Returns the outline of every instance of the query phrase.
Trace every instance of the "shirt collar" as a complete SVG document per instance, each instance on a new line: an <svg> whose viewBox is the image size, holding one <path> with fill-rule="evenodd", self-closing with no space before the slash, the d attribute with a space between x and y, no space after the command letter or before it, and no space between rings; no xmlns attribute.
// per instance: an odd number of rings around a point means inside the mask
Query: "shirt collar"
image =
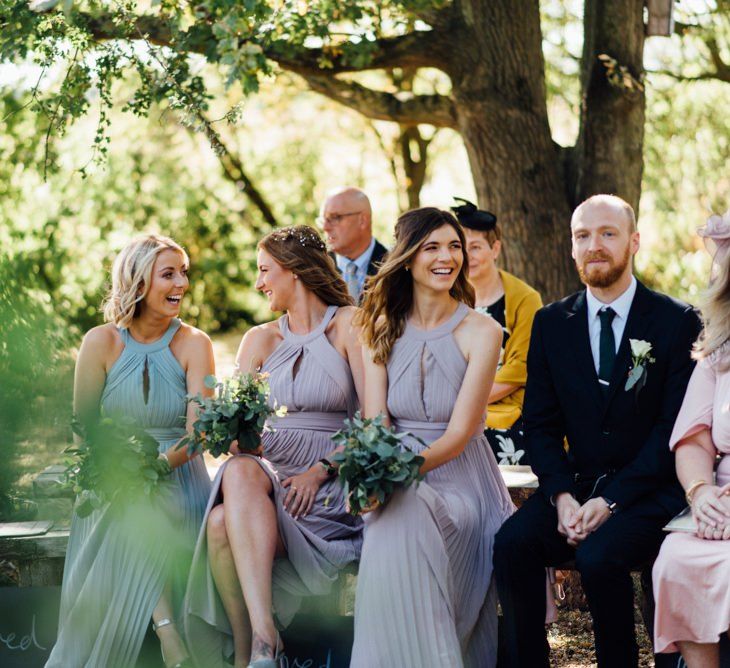
<svg viewBox="0 0 730 668"><path fill-rule="evenodd" d="M367 266L374 250L375 242L375 238L371 236L371 242L363 253L353 260L357 267L358 271L364 270ZM339 270L344 273L347 266L351 260L343 255L336 254L336 263Z"/></svg>
<svg viewBox="0 0 730 668"><path fill-rule="evenodd" d="M586 291L587 307L590 320L594 319L597 315L599 311L605 307L611 307L619 318L627 319L636 290L637 286L636 278L632 274L630 286L617 298L613 302L606 304L597 299L592 293L589 286Z"/></svg>

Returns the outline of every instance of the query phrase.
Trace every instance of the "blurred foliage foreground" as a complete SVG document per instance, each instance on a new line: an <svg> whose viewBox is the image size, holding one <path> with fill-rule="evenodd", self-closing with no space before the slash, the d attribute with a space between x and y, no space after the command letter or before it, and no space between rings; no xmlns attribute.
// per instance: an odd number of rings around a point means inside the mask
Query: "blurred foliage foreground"
<svg viewBox="0 0 730 668"><path fill-rule="evenodd" d="M0 255L0 320L2 332L0 339L0 450L3 460L0 470L0 521L33 518L33 506L18 495L18 484L26 466L33 472L37 472L38 452L47 449L54 451L59 449L57 440L69 439L70 393L72 364L67 324L50 308L50 299L47 293L27 288L19 279L22 274L17 266L6 256Z"/></svg>

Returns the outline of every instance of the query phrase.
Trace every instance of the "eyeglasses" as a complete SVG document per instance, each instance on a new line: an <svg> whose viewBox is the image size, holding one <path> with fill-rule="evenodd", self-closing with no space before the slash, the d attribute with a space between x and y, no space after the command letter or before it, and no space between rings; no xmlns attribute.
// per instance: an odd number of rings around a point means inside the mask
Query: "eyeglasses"
<svg viewBox="0 0 730 668"><path fill-rule="evenodd" d="M320 216L316 218L316 221L319 226L322 226L325 222L331 225L335 226L339 225L344 218L362 213L361 211L355 211L341 214L333 214L326 216Z"/></svg>

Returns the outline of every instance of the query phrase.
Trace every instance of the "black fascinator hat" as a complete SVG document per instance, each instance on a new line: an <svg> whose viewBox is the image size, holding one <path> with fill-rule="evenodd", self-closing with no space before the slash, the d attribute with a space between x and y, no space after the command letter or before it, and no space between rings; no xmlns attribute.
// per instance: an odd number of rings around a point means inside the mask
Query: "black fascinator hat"
<svg viewBox="0 0 730 668"><path fill-rule="evenodd" d="M488 232L494 230L497 222L496 216L492 213L488 211L478 209L476 205L463 198L458 197L454 197L455 201L463 203L456 206L452 206L451 209L455 214L459 222L463 227L483 232Z"/></svg>

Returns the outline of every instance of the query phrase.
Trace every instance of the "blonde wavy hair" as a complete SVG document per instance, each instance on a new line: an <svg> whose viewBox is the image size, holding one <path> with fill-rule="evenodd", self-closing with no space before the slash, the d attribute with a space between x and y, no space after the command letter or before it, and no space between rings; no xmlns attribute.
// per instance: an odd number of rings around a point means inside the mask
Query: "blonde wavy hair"
<svg viewBox="0 0 730 668"><path fill-rule="evenodd" d="M171 238L155 234L145 234L132 239L115 258L112 269L112 285L102 305L105 322L110 322L121 328L127 328L138 313L140 304L145 298L149 290L153 266L159 254L165 250L173 250L178 252L189 262L188 256L184 249Z"/></svg>
<svg viewBox="0 0 730 668"><path fill-rule="evenodd" d="M716 272L704 296L701 310L703 329L693 349L693 358L699 360L708 357L722 348L730 339L730 248L723 253L722 259L715 257L714 265L716 268ZM730 367L730 355L724 355L720 363L720 368L727 371Z"/></svg>
<svg viewBox="0 0 730 668"><path fill-rule="evenodd" d="M355 324L362 327L362 341L373 352L373 360L377 363L385 364L397 339L403 334L407 317L413 304L413 279L406 267L418 252L423 241L434 231L445 225L451 226L455 230L462 245L463 265L449 293L454 299L473 307L475 303L475 292L468 280L468 258L464 233L456 218L451 212L432 207L426 207L406 212L399 217L395 227L395 245L378 271L367 283L363 303L354 320Z"/></svg>

